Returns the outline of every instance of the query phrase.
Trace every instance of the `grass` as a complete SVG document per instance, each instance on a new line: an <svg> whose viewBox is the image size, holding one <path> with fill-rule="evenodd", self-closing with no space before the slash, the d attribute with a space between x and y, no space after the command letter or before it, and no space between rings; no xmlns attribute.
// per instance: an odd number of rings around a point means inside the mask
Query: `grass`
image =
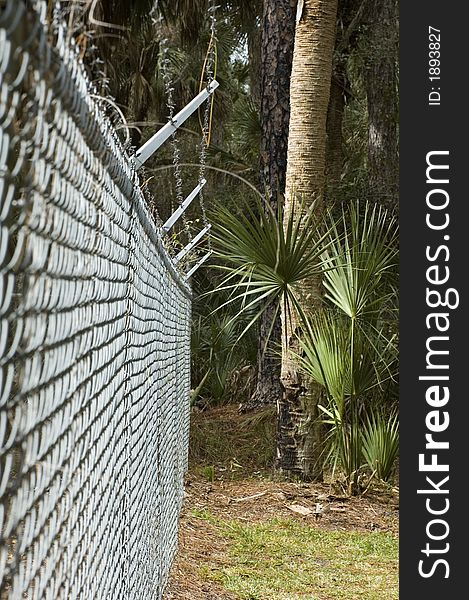
<svg viewBox="0 0 469 600"><path fill-rule="evenodd" d="M192 516L206 521L215 527L221 536L229 541L229 552L224 561L202 565L199 570L203 577L219 583L228 591L241 600L396 600L398 596L398 540L390 532L333 531L324 530L300 521L284 519L276 519L261 523L243 523L239 521L219 519L207 511L192 511Z"/></svg>
<svg viewBox="0 0 469 600"><path fill-rule="evenodd" d="M279 480L272 471L275 451L275 409L267 409L255 413L239 414L236 406L230 405L192 413L191 424L190 468L187 481L185 506L181 520L178 554L164 600L197 600L208 597L229 600L398 600L398 528L396 524L398 499L393 489L372 484L365 496L342 498L343 493L326 483L304 484ZM316 499L324 503L324 515L317 522L312 515L304 517L291 511L291 503L297 503L314 511Z"/></svg>

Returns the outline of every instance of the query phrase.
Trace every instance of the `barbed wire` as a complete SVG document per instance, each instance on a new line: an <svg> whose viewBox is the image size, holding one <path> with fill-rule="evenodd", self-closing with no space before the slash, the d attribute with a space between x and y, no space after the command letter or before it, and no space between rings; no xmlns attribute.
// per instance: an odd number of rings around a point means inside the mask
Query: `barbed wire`
<svg viewBox="0 0 469 600"><path fill-rule="evenodd" d="M201 77L201 83L200 88L203 87L205 77L207 87L214 81L216 74L217 52L217 25L216 12L219 7L211 0L209 5L210 33L210 39L203 71ZM199 175L199 184L205 178L207 157L207 150L210 144L211 134L211 120L213 109L214 93L207 99L203 115L202 130L202 138L200 144L200 155L199 160L200 164ZM202 188L199 194L199 200L204 228L209 226L206 210L204 195ZM211 238L210 231L208 231L207 238L207 248L211 252Z"/></svg>
<svg viewBox="0 0 469 600"><path fill-rule="evenodd" d="M174 98L174 84L171 69L171 61L169 57L169 48L165 37L160 43L162 77L165 91L166 105L168 112L168 119L172 122L174 117L176 106ZM171 137L170 142L170 146L172 150L172 156L173 170L175 181L175 190L177 203L180 207L184 200L182 172L181 168L180 147L179 138L176 132ZM182 218L184 229L190 242L192 238L189 223L184 212Z"/></svg>

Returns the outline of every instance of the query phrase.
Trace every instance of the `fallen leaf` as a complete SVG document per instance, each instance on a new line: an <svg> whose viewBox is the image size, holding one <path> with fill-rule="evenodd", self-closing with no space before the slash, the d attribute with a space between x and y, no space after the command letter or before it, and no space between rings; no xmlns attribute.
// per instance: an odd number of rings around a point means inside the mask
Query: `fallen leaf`
<svg viewBox="0 0 469 600"><path fill-rule="evenodd" d="M290 504L292 505L287 505L287 508L292 511L296 513L300 514L304 516L311 514L313 511L307 507L297 504Z"/></svg>
<svg viewBox="0 0 469 600"><path fill-rule="evenodd" d="M253 495L239 498L230 498L230 501L235 502L240 502L252 500L259 498L266 495L269 491L262 491L264 492L257 493Z"/></svg>

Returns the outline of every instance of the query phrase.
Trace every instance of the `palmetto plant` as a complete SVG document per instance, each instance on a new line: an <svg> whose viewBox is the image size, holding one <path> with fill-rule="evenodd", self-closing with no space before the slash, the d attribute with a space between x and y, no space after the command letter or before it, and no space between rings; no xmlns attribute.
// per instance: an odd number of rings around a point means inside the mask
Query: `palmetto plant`
<svg viewBox="0 0 469 600"><path fill-rule="evenodd" d="M302 356L297 357L301 366L311 377L325 387L327 403L321 406L325 421L329 426L329 455L334 469L340 463L351 490L355 487L358 471L366 461L373 464L372 468L381 479L384 474L388 477L397 452L395 430L397 418L386 421L374 415L375 404L381 400L387 383L396 383L398 359L397 355L396 322L397 222L380 208L367 205L362 209L356 205L330 228L328 244L322 255L324 272L323 283L329 304L307 321L307 332L301 342Z"/></svg>
<svg viewBox="0 0 469 600"><path fill-rule="evenodd" d="M214 284L209 280L205 280L202 271L195 283L194 317L192 323L191 347L192 363L192 379L194 387L192 394L193 403L197 402L217 404L223 403L230 395L243 393L242 384L249 384L250 365L255 361L255 332L254 328L246 337L243 344L236 344L240 333L250 315L248 313L239 315L237 305L226 306L220 310L215 310L227 300L224 292L215 293L201 298L198 294L198 289L210 287Z"/></svg>
<svg viewBox="0 0 469 600"><path fill-rule="evenodd" d="M399 451L399 425L398 416L396 412L386 415L383 411L373 410L366 418L361 431L363 454L364 459L371 470L380 479L384 481L388 481L392 474L393 467Z"/></svg>
<svg viewBox="0 0 469 600"><path fill-rule="evenodd" d="M253 206L249 205L243 206L243 212L236 213L221 205L217 206L211 219L215 224L213 238L216 255L220 262L216 267L224 272L224 277L217 289L229 292L230 296L222 306L232 303L240 303L240 312L250 312L252 315L241 334L242 335L254 325L264 310L272 304L276 307L272 319L272 326L282 304L287 314L294 310L304 314L299 298L301 282L321 272L320 260L324 250L328 245L327 232L323 232L314 211L308 210L302 205L296 215L301 214L299 220L292 210L284 228L282 202L278 203L277 211L273 211L268 203L264 206L261 200L256 198Z"/></svg>
<svg viewBox="0 0 469 600"><path fill-rule="evenodd" d="M351 319L358 320L378 313L395 290L395 280L398 255L397 243L398 235L396 219L389 215L387 211L376 205L367 204L362 209L358 203L352 206L350 211L344 212L339 222L332 225L330 243L324 251L325 279L326 297ZM344 229L342 236L337 232L340 226Z"/></svg>
<svg viewBox="0 0 469 600"><path fill-rule="evenodd" d="M233 131L233 148L235 156L241 156L251 164L256 164L258 160L261 134L261 125L260 121L259 110L252 98L245 96L240 96L233 106L233 113L230 125Z"/></svg>
<svg viewBox="0 0 469 600"><path fill-rule="evenodd" d="M345 478L348 493L351 495L358 491L358 477L364 463L362 443L359 421L356 415L351 416L350 414L346 417L340 413L337 407L332 403L327 407L321 406L323 417L323 423L329 427L328 431L325 450L327 452L326 461L332 466L332 478L334 479L339 466ZM351 405L350 410L357 412L357 406Z"/></svg>
<svg viewBox="0 0 469 600"><path fill-rule="evenodd" d="M218 288L231 294L221 307L239 302L241 313L248 311L252 315L241 332L240 337L251 327L269 304L275 304L277 313L282 303L285 307L285 314L295 310L302 324L301 355L297 357L302 369L325 389L326 401L322 406L324 421L329 427L329 457L333 466L340 466L348 479L350 490L354 490L359 471L365 463L362 431L368 409L381 401L390 384L396 384L398 358L396 330L397 296L397 221L378 207L354 205L337 220L329 219L329 225L319 224L313 212L302 207L300 219L291 216L284 224L281 202L276 213L258 203L236 214L224 207L218 207L212 221L217 223L214 236L216 252L222 263L218 267L226 274ZM299 295L302 281L319 271L322 275L326 301L310 315Z"/></svg>
<svg viewBox="0 0 469 600"><path fill-rule="evenodd" d="M233 318L232 313L226 311L203 316L199 315L193 324L192 335L193 380L197 383L193 395L193 402L202 397L213 403L219 403L224 400L229 389L229 385L235 371L243 368L246 364L249 354L243 351L236 344L242 322Z"/></svg>

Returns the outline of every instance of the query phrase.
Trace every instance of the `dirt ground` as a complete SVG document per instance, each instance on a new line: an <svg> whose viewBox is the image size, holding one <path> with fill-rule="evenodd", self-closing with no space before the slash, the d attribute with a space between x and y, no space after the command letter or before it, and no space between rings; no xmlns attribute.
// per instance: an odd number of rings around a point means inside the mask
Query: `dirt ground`
<svg viewBox="0 0 469 600"><path fill-rule="evenodd" d="M185 504L180 523L179 548L163 600L236 600L235 596L229 594L216 584L205 579L199 572L200 566L226 563L228 544L208 522L194 517L193 510L207 511L225 520L238 520L242 522L261 522L276 518L287 518L305 522L310 526L330 530L386 531L398 535L398 489L372 490L358 497L349 497L334 494L328 484L312 484L288 483L250 479L235 481L210 481L200 476L190 475L187 479ZM322 504L323 510L319 519L315 515L317 502Z"/></svg>

